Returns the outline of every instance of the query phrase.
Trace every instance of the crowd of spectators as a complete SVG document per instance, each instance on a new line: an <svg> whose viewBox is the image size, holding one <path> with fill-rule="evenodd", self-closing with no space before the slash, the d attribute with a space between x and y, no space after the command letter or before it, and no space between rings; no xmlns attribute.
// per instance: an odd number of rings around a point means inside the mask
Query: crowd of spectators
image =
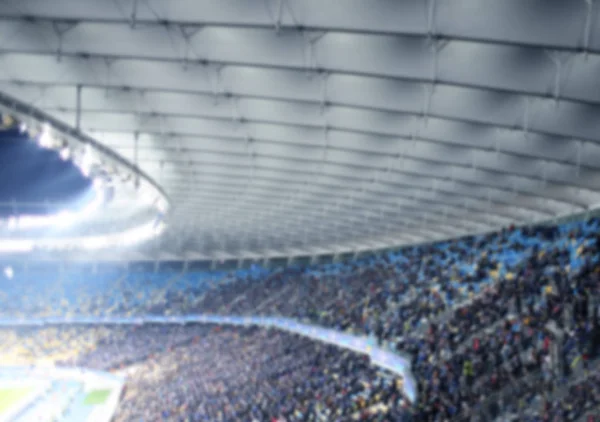
<svg viewBox="0 0 600 422"><path fill-rule="evenodd" d="M243 273L212 275L209 282L200 282L197 274L158 274L159 282L141 283L143 275L124 275L117 280L124 289L117 290L117 300L100 293L65 309L77 313L88 311L117 315L212 313L234 315L279 315L362 335L372 336L383 345L412 355L414 374L418 382L417 420L430 421L455 420L492 420L507 412L523 412L536 394L524 394L535 379L533 392L554 390L574 376L577 368L588 367L597 355L600 337L597 318L599 278L598 220L591 220L557 226L542 226L530 228L508 228L495 233L404 249L354 261L306 267L291 266L271 271L255 270ZM139 285L140 292L129 291Z"/></svg>
<svg viewBox="0 0 600 422"><path fill-rule="evenodd" d="M543 385L533 386L530 391L525 392L525 394L536 398L533 404L519 414L517 411L507 412L504 417L507 422L515 422L519 421L532 422L558 421L563 422L595 422L600 421L600 372L596 370L588 373L583 377L573 381L551 392L549 389L545 389Z"/></svg>
<svg viewBox="0 0 600 422"><path fill-rule="evenodd" d="M48 359L52 355L55 365L83 367L92 369L118 371L127 375L126 388L114 418L115 421L208 421L212 422L245 421L399 421L410 420L410 404L403 394L402 379L371 364L367 356L277 330L254 327L233 327L199 324L144 326L79 327L11 329L10 338L21 344L36 344L51 331L58 338L71 338L75 329L81 338L99 338L94 344L85 343L75 349L76 353L65 360L58 342L43 348L33 348L29 356L33 364L40 358Z"/></svg>

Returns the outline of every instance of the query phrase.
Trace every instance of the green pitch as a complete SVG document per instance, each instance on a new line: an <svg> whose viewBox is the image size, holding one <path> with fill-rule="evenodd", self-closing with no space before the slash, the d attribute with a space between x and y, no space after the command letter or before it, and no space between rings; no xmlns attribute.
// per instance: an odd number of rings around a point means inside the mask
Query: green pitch
<svg viewBox="0 0 600 422"><path fill-rule="evenodd" d="M32 392L33 388L29 388L0 388L0 415L11 407L20 400Z"/></svg>
<svg viewBox="0 0 600 422"><path fill-rule="evenodd" d="M102 404L106 401L110 394L112 390L94 390L87 394L84 400L84 405L98 405Z"/></svg>

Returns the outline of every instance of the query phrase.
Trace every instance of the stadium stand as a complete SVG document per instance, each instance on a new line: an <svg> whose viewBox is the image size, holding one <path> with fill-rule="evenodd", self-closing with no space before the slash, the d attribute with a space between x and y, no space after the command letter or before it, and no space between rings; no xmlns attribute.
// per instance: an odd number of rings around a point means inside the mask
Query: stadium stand
<svg viewBox="0 0 600 422"><path fill-rule="evenodd" d="M184 314L281 315L345 331L370 335L386 346L411 354L419 388L418 403L414 403L415 420L502 420L538 414L543 420L573 405L569 394L560 394L564 388L594 368L600 337L598 318L598 219L558 225L505 229L497 233L420 246L355 261L301 268L292 266L268 272L257 268L236 273L117 273L90 275L63 272L47 284L48 277L40 274L23 275L29 282L3 283L3 316L77 314L106 315ZM4 350L19 350L18 357L47 356L51 350L66 363L107 369L119 364L149 368L158 360L167 369L174 356L181 369L173 369L167 379L184 375L194 347L220 349L209 341L185 346L190 336L212 339L185 326L175 329L143 327L131 334L116 328L46 328L34 336L18 331L5 336ZM314 420L293 418L297 408L306 417L308 398L291 406L285 397L274 395L277 389L264 392L244 389L257 408L242 410L259 419L281 413L291 420ZM302 362L303 353L287 355L283 343L296 341L281 333L272 338L260 331L232 331L248 342L228 349L252 350L251 344L266 344L257 355L274 352L283 362ZM161 411L186 413L180 406L201 406L184 400L185 393L149 410L169 420ZM220 416L207 404L197 420L215 420L238 420L235 411L223 410ZM146 408L129 395L118 412L123 421ZM63 357L61 346L71 339L81 339L83 353ZM348 420L347 403L331 399L340 420ZM323 366L312 363L319 373L344 354L331 351L337 358L323 358ZM276 378L273 385L285 385L288 391L305 391L293 381L283 383ZM330 377L339 380L347 376L348 367L338 367ZM561 400L540 408L539 403L553 394ZM331 383L335 397L343 391L337 381ZM576 420L581 412L566 412L565 420ZM135 382L148 383L144 368ZM316 357L325 346L310 345L317 350L307 354ZM591 396L585 400L585 411L595 403ZM225 328L218 338L225 340L231 331ZM170 342L162 341L162 330L167 330ZM52 310L48 303L60 303L62 307ZM386 398L383 405L397 410ZM232 395L235 410L241 406ZM164 350L167 345L173 348L172 355ZM21 335L35 340L21 341Z"/></svg>
<svg viewBox="0 0 600 422"><path fill-rule="evenodd" d="M402 419L410 404L402 394L402 380L370 364L367 357L284 332L259 328L235 328L210 325L168 326L142 326L136 327L112 327L108 336L106 327L15 329L8 330L11 340L32 352L28 357L31 363L51 357L58 366L74 366L105 370L127 369L128 384L116 416L116 421L146 420L247 421L288 420L328 420L332 421ZM76 354L64 362L59 340L40 349L38 339L51 337L70 339L74 337L99 340L91 345L85 341L73 345Z"/></svg>

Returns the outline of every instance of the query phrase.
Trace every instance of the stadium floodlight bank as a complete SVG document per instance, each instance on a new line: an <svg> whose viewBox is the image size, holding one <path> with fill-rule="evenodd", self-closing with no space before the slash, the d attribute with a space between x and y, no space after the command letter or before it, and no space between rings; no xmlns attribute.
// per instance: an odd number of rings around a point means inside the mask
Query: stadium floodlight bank
<svg viewBox="0 0 600 422"><path fill-rule="evenodd" d="M3 129L17 129L31 140L35 140L40 147L56 151L63 160L69 160L80 170L82 175L92 180L93 200L79 211L63 211L50 215L22 215L18 213L19 203L13 203L14 215L0 220L0 253L25 253L37 250L70 250L74 249L93 250L122 246L128 246L148 240L162 233L165 227L165 219L170 209L170 201L163 189L134 163L131 163L110 149L105 147L75 128L70 127L48 115L4 93L0 93L0 110ZM131 222L119 231L109 230L99 230L95 233L83 235L43 236L28 235L27 232L35 229L60 227L82 223L89 227L93 220L106 210L115 197L136 201L135 205L149 212L142 213L146 217ZM111 210L116 217L120 216L119 211Z"/></svg>

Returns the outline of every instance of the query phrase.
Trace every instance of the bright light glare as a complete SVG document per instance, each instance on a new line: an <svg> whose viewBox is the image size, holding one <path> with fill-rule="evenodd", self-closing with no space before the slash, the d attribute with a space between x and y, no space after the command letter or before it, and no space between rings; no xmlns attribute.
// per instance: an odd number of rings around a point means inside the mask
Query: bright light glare
<svg viewBox="0 0 600 422"><path fill-rule="evenodd" d="M7 279L12 279L14 275L13 269L10 267L5 267L4 270L4 274Z"/></svg>
<svg viewBox="0 0 600 422"><path fill-rule="evenodd" d="M81 168L82 173L85 177L89 177L91 170L91 169L93 162L93 158L91 148L89 144L86 144L85 147L80 168Z"/></svg>
<svg viewBox="0 0 600 422"><path fill-rule="evenodd" d="M0 238L0 253L18 253L29 252L34 249L34 243L30 240L17 240L13 239L1 240Z"/></svg>
<svg viewBox="0 0 600 422"><path fill-rule="evenodd" d="M59 153L62 160L65 161L69 159L70 157L70 149L67 147L65 147L61 149L60 153Z"/></svg>
<svg viewBox="0 0 600 422"><path fill-rule="evenodd" d="M18 222L17 218L13 217L10 217L8 220L8 229L11 230L16 229L18 226Z"/></svg>
<svg viewBox="0 0 600 422"><path fill-rule="evenodd" d="M150 239L162 233L165 229L165 225L162 221L157 225L155 219L123 232L98 236L68 238L46 239L33 240L31 239L0 239L0 253L30 252L36 247L50 249L78 249L95 250L110 247L119 247L130 246Z"/></svg>
<svg viewBox="0 0 600 422"><path fill-rule="evenodd" d="M168 204L167 200L161 197L158 202L157 204L157 208L159 211L160 212L164 214L165 213L168 211Z"/></svg>
<svg viewBox="0 0 600 422"><path fill-rule="evenodd" d="M42 127L42 130L38 138L38 141L39 145L45 148L49 148L52 147L52 138L50 132L49 126L45 123Z"/></svg>
<svg viewBox="0 0 600 422"><path fill-rule="evenodd" d="M56 214L45 216L37 216L31 215L25 216L21 216L17 219L10 217L8 226L9 230L22 229L32 229L53 226L65 227L80 222L85 218L89 217L103 205L105 198L105 193L101 186L103 184L94 181L93 185L94 195L94 199L87 204L84 208L76 212L68 211L62 211Z"/></svg>

